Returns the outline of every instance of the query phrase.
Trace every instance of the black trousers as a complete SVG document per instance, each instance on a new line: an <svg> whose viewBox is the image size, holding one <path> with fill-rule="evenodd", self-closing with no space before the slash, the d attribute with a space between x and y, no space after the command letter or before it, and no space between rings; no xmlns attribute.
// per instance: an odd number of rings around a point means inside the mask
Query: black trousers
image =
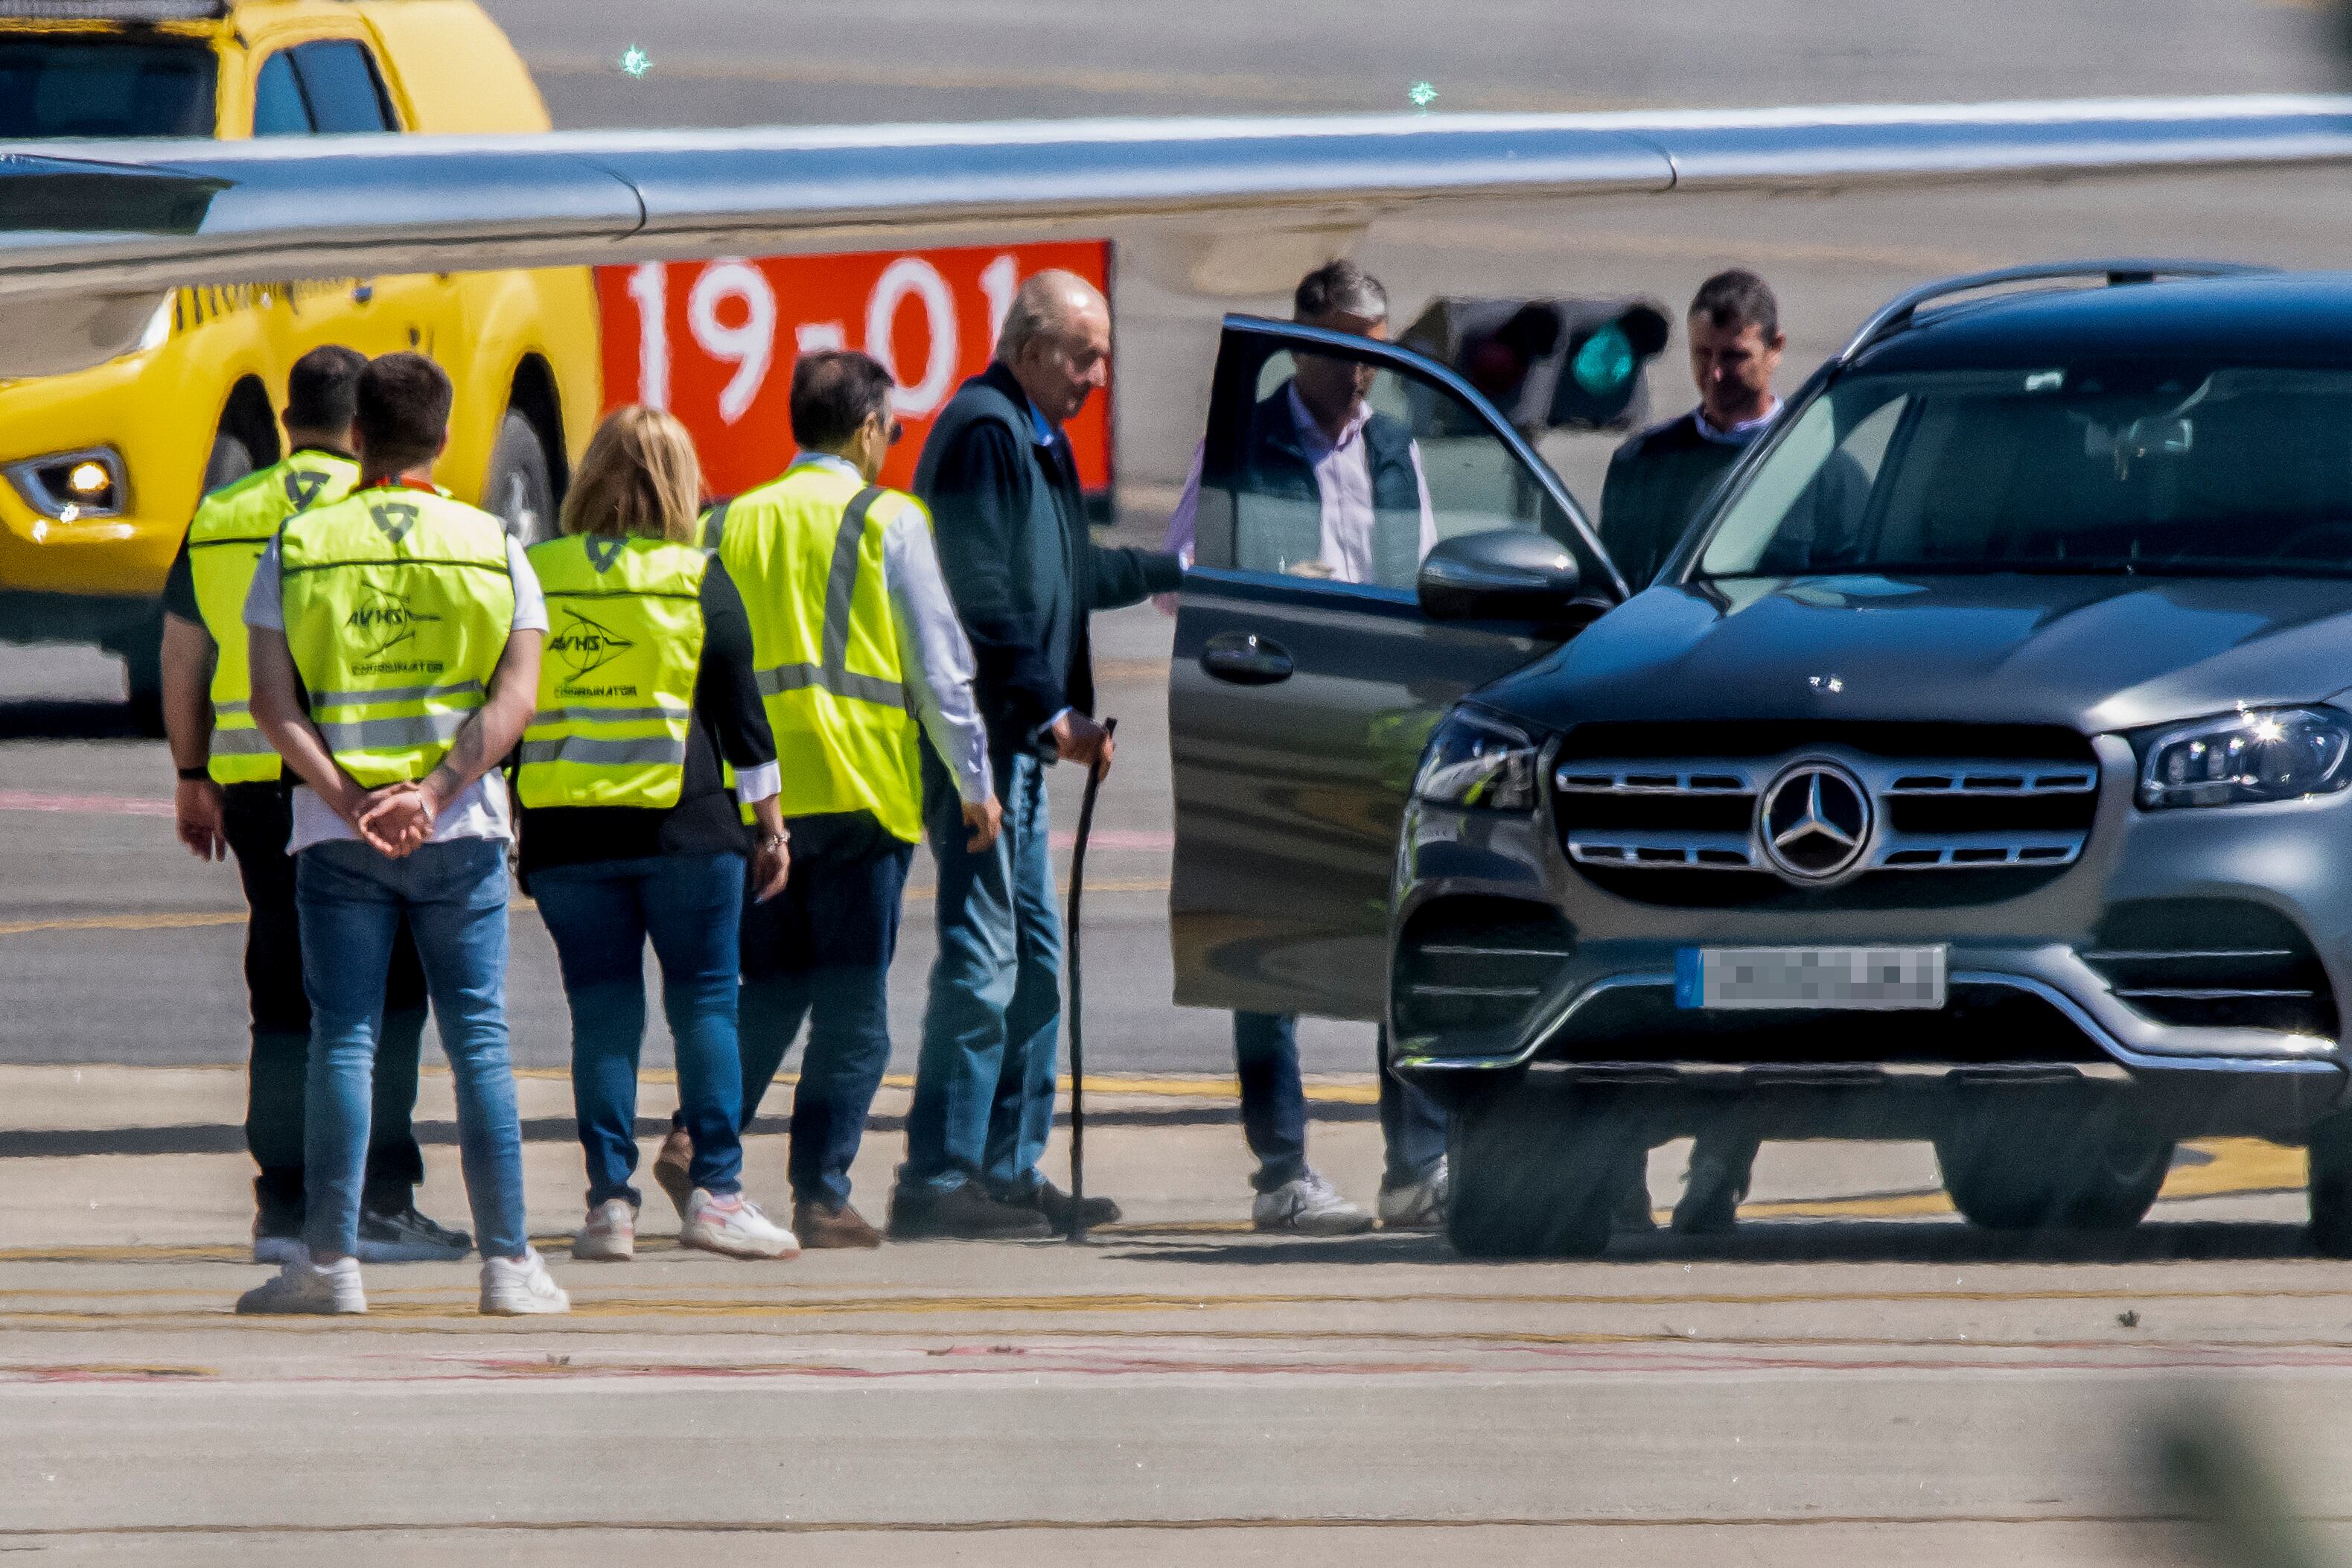
<svg viewBox="0 0 2352 1568"><path fill-rule="evenodd" d="M290 837L290 788L281 783L251 783L224 788L224 825L250 910L244 965L252 1023L246 1141L259 1171L255 1185L261 1228L269 1235L299 1234L304 1213L305 1094L311 1018L305 989L295 895L295 863L286 848ZM404 922L394 948L374 1075L373 1114L362 1205L367 1212L397 1213L407 1208L423 1176L422 1156L412 1125L427 1004L424 973Z"/></svg>

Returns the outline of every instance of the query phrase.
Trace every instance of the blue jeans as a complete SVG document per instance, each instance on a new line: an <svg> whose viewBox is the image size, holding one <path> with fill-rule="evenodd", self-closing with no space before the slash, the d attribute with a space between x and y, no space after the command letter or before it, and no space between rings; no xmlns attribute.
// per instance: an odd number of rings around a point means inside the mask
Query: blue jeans
<svg viewBox="0 0 2352 1568"><path fill-rule="evenodd" d="M786 890L765 904L745 903L741 927L742 1125L747 1128L805 1018L810 1032L792 1110L788 1176L796 1199L837 1210L851 1194L849 1173L890 1055L887 974L895 953L902 896L915 846L893 836L868 813L856 812L790 818L792 866Z"/></svg>
<svg viewBox="0 0 2352 1568"><path fill-rule="evenodd" d="M1307 1171L1305 1105L1294 1016L1238 1012L1234 1015L1234 1037L1245 1141L1261 1163L1252 1184L1258 1192L1271 1191ZM1426 1177L1446 1152L1445 1113L1425 1092L1398 1078L1389 1068L1385 1029L1375 1034L1380 1115L1385 1148L1384 1187L1412 1185Z"/></svg>
<svg viewBox="0 0 2352 1568"><path fill-rule="evenodd" d="M635 1126L637 1076L646 1017L643 953L649 936L661 969L664 1009L676 1044L680 1122L693 1136L690 1181L716 1195L740 1190L740 1073L737 1033L737 931L745 887L745 856L722 854L666 856L552 866L533 872L530 886L555 943L572 1022L572 1078L578 1133L586 1158L589 1207L616 1197L643 1201L630 1181L638 1159Z"/></svg>
<svg viewBox="0 0 2352 1568"><path fill-rule="evenodd" d="M932 973L900 1184L948 1190L977 1178L1002 1195L1034 1188L1055 1110L1060 1003L1061 933L1051 858L1044 761L1026 752L992 763L1003 815L1001 837L988 851L970 853L957 788L929 750L924 753L926 824L940 878L936 907L939 950Z"/></svg>
<svg viewBox="0 0 2352 1568"><path fill-rule="evenodd" d="M424 846L396 862L353 840L312 845L297 856L297 891L306 991L312 1012L312 1039L306 1077L306 1243L315 1255L349 1255L355 1250L363 1166L369 1140L373 1060L393 946L404 915L414 936L455 1084L462 1167L481 1254L519 1258L528 1251L520 1163L520 1134L510 1068L503 992L508 946L506 843L498 840L465 839Z"/></svg>

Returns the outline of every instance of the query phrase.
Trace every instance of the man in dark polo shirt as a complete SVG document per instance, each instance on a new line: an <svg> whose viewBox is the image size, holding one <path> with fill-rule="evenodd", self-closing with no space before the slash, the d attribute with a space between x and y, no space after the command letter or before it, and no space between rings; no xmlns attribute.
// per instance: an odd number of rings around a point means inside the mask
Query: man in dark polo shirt
<svg viewBox="0 0 2352 1568"><path fill-rule="evenodd" d="M1786 342L1774 294L1759 276L1737 268L1708 278L1693 300L1687 321L1691 365L1701 399L1696 408L1628 438L1612 458L1602 494L1600 526L1604 545L1636 591L1651 584L1707 499L1754 439L1768 426L1780 405L1771 387ZM1814 483L1811 501L1819 516L1811 557L1818 561L1848 537L1860 514L1864 478L1850 459L1830 463Z"/></svg>

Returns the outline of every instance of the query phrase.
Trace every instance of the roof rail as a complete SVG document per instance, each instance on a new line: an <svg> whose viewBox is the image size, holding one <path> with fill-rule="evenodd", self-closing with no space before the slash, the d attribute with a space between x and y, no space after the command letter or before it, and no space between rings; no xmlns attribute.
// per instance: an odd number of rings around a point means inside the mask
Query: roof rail
<svg viewBox="0 0 2352 1568"><path fill-rule="evenodd" d="M87 21L151 24L168 21L213 20L226 16L229 8L227 0L0 0L0 20Z"/></svg>
<svg viewBox="0 0 2352 1568"><path fill-rule="evenodd" d="M2163 277L2209 278L2275 271L2273 268L2247 264L2189 259L2115 258L2103 260L2034 263L1950 278L1917 287L1895 298L1870 317L1833 361L1841 366L1851 362L1863 352L1908 325L1921 307L1949 296L2012 283L2102 278L2109 287L2150 282Z"/></svg>

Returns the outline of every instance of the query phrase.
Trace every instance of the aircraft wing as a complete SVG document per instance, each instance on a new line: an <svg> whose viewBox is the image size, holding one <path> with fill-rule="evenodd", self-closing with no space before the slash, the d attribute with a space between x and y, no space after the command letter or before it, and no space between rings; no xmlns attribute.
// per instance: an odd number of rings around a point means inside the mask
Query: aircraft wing
<svg viewBox="0 0 2352 1568"><path fill-rule="evenodd" d="M81 334L94 360L127 347L161 289L198 283L628 261L1176 229L1249 240L1271 230L1349 231L1385 213L1432 202L1839 187L1943 181L2084 178L2137 173L2352 161L2352 97L2262 97L1583 114L1431 114L1330 118L1111 120L726 131L564 132L509 137L355 137L244 142L0 143L0 374L13 339Z"/></svg>

